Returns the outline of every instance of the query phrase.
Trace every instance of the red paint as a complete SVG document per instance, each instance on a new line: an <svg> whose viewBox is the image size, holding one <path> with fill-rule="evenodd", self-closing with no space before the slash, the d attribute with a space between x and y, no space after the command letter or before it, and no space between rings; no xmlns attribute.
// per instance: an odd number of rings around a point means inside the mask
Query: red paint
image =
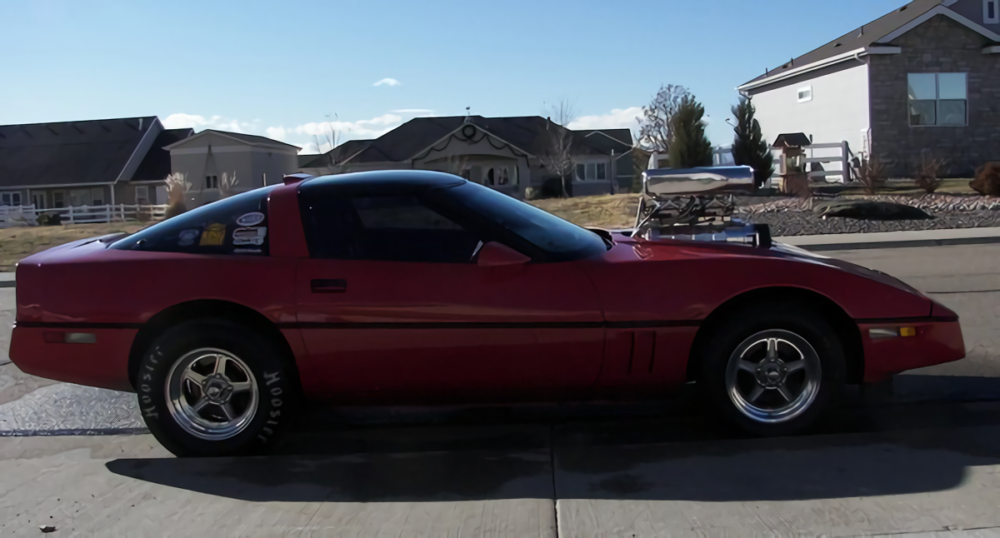
<svg viewBox="0 0 1000 538"><path fill-rule="evenodd" d="M701 321L727 301L752 290L777 287L805 289L835 301L852 319L954 317L954 313L893 278L845 263L788 250L764 250L732 245L668 242L652 243L615 235L616 244L604 256L573 262L533 264L502 244L486 244L480 264L432 264L310 259L299 215L297 183L276 187L269 196L270 257L209 256L116 250L90 240L73 242L24 259L17 268L17 311L10 356L27 373L87 385L128 390L127 367L129 351L138 328L169 307L203 299L243 304L278 325L296 359L306 396L346 402L401 403L419 401L582 399L653 393L685 382L689 352ZM872 341L862 324L866 380L873 381L900 371L960 359L965 353L958 322L919 322L917 337ZM70 329L75 325L112 324L130 327L86 329L98 335L96 344L46 344L43 334L53 322Z"/></svg>

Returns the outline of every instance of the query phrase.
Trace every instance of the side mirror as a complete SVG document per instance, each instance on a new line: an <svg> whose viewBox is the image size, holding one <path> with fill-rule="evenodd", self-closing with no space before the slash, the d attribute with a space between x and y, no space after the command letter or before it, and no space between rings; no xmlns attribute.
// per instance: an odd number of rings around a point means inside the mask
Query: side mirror
<svg viewBox="0 0 1000 538"><path fill-rule="evenodd" d="M528 257L498 242L488 242L481 247L478 254L477 265L481 267L494 267L526 264L532 260Z"/></svg>

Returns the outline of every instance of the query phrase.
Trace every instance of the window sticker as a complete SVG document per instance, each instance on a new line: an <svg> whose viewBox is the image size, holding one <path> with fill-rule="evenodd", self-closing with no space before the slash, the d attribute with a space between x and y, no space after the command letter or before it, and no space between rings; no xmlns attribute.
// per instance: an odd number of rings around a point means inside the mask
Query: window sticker
<svg viewBox="0 0 1000 538"><path fill-rule="evenodd" d="M233 245L254 245L259 246L263 244L267 231L267 227L257 227L255 228L237 228L233 233Z"/></svg>
<svg viewBox="0 0 1000 538"><path fill-rule="evenodd" d="M225 224L216 223L208 225L202 233L199 246L222 246L225 240L226 228Z"/></svg>
<svg viewBox="0 0 1000 538"><path fill-rule="evenodd" d="M233 253L240 254L244 253L249 254L259 254L263 251L259 248L238 248L233 250Z"/></svg>
<svg viewBox="0 0 1000 538"><path fill-rule="evenodd" d="M237 224L242 227L250 227L255 226L259 224L265 220L265 215L260 212L251 212L243 215L239 217L236 221Z"/></svg>
<svg viewBox="0 0 1000 538"><path fill-rule="evenodd" d="M178 245L184 247L193 245L200 235L200 231L197 229L187 229L179 232L178 237Z"/></svg>

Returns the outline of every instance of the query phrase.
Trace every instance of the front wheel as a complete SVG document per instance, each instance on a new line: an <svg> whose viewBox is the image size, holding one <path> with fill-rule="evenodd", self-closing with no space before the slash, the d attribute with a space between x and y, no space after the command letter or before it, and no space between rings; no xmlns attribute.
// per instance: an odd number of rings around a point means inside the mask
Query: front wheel
<svg viewBox="0 0 1000 538"><path fill-rule="evenodd" d="M289 417L291 399L294 394L294 379L273 342L237 324L221 319L202 319L183 323L169 329L155 340L139 367L136 386L141 412L150 431L168 450L179 456L219 456L256 453L273 444L275 437Z"/></svg>
<svg viewBox="0 0 1000 538"><path fill-rule="evenodd" d="M699 382L713 407L732 422L750 433L767 436L793 434L811 425L828 409L843 388L845 373L843 350L835 332L825 319L809 309L798 305L775 304L765 310L745 311L724 321L713 334L705 350L703 367Z"/></svg>

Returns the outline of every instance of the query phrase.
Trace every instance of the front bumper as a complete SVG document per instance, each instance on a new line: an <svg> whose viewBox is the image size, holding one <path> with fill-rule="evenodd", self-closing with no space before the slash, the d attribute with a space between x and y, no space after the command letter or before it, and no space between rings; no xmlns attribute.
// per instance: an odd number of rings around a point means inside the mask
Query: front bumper
<svg viewBox="0 0 1000 538"><path fill-rule="evenodd" d="M131 347L138 330L129 328L55 328L15 326L10 345L10 357L20 370L28 374L59 381L123 391L133 391L128 374L128 363ZM94 343L48 343L44 333L81 333L94 335Z"/></svg>
<svg viewBox="0 0 1000 538"><path fill-rule="evenodd" d="M890 320L859 323L865 356L865 367L864 382L869 383L884 380L891 376L905 371L959 360L965 357L965 348L961 328L957 318L942 321L938 318L929 318L925 320ZM915 334L911 336L898 335L903 327L911 328ZM890 336L895 331L897 336Z"/></svg>

